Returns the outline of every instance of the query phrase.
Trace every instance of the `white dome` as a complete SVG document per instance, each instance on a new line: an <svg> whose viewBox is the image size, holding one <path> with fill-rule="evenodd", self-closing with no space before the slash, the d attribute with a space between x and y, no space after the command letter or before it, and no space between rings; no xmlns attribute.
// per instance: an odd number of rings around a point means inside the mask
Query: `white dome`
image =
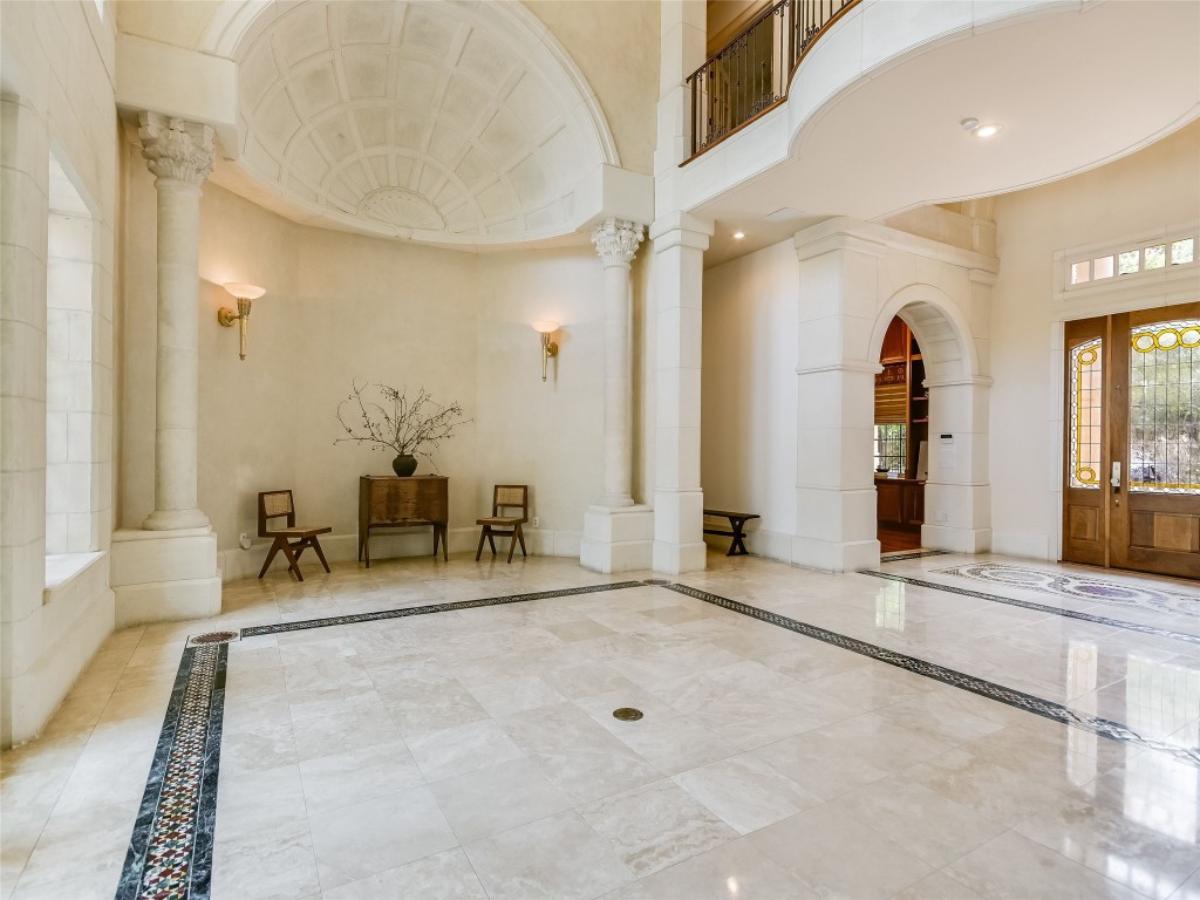
<svg viewBox="0 0 1200 900"><path fill-rule="evenodd" d="M617 164L613 143L592 94L554 39L520 3L385 0L312 1L265 6L237 42L242 168L281 199L319 217L371 233L403 236L433 243L506 243L557 236L575 228L576 189L602 163Z"/></svg>

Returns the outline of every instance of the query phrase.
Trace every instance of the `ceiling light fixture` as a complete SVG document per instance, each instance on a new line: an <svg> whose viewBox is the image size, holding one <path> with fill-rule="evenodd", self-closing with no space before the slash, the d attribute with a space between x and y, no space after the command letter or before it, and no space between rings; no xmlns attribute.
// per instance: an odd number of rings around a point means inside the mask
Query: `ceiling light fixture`
<svg viewBox="0 0 1200 900"><path fill-rule="evenodd" d="M743 231L739 230L733 233L732 237L736 240L740 240L744 239L745 235Z"/></svg>
<svg viewBox="0 0 1200 900"><path fill-rule="evenodd" d="M965 130L982 139L987 139L996 135L1000 130L1000 126L995 124L981 124L979 119L971 116L960 121L960 126Z"/></svg>

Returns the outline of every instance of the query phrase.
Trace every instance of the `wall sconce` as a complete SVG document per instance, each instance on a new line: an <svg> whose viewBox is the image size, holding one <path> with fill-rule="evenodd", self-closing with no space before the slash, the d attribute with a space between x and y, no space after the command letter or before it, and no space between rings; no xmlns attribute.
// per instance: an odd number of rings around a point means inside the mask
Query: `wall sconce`
<svg viewBox="0 0 1200 900"><path fill-rule="evenodd" d="M221 307L218 311L217 316L219 324L225 327L232 327L235 321L240 323L240 339L239 358L243 361L246 357L247 327L250 314L252 301L260 298L266 293L265 289L251 284L235 283L227 283L222 286L227 292L237 300L237 314L229 307Z"/></svg>
<svg viewBox="0 0 1200 900"><path fill-rule="evenodd" d="M532 323L533 329L540 334L542 353L542 379L544 383L547 379L548 361L551 357L556 357L558 352L558 344L550 339L551 335L559 329L559 323L551 321L536 321Z"/></svg>

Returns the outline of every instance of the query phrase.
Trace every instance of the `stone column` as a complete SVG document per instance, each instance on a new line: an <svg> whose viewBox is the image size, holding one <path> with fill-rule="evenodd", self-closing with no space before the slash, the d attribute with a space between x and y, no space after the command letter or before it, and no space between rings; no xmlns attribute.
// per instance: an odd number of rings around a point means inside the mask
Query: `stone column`
<svg viewBox="0 0 1200 900"><path fill-rule="evenodd" d="M603 265L605 389L604 399L605 489L604 505L613 508L632 507L632 289L630 271L632 262L643 236L643 225L631 221L609 218L593 231L592 240Z"/></svg>
<svg viewBox="0 0 1200 900"><path fill-rule="evenodd" d="M652 227L656 305L656 434L653 569L673 574L705 569L707 548L703 540L703 494L700 483L701 331L703 256L713 230L712 224L683 213L673 213L659 218Z"/></svg>
<svg viewBox="0 0 1200 900"><path fill-rule="evenodd" d="M208 527L209 521L197 504L198 331L198 256L200 187L213 166L213 132L211 127L151 113L141 113L139 134L149 169L156 176L157 204L157 321L155 509L142 526L147 530L160 531Z"/></svg>
<svg viewBox="0 0 1200 900"><path fill-rule="evenodd" d="M586 511L580 554L580 565L603 572L627 571L650 568L653 514L649 507L635 503L632 494L633 400L632 311L631 265L643 236L643 225L628 220L609 218L593 230L592 240L602 263L604 322L605 393L604 401L604 500Z"/></svg>
<svg viewBox="0 0 1200 900"><path fill-rule="evenodd" d="M865 358L878 310L878 287L884 246L846 231L816 226L798 233L794 238L799 264L799 330L797 348L797 433L796 522L791 551L791 563L831 571L846 571L878 565L876 496L872 462L874 375L881 369L878 359Z"/></svg>

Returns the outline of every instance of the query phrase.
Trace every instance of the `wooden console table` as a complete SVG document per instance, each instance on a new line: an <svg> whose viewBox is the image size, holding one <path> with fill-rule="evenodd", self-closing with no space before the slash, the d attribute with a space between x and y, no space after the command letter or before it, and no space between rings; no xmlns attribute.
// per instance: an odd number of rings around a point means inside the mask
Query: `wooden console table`
<svg viewBox="0 0 1200 900"><path fill-rule="evenodd" d="M359 498L359 535L358 558L370 568L369 541L372 531L381 529L429 525L433 526L433 553L436 558L440 542L444 561L448 559L447 542L448 516L448 477L426 475L407 477L383 476L361 476Z"/></svg>

